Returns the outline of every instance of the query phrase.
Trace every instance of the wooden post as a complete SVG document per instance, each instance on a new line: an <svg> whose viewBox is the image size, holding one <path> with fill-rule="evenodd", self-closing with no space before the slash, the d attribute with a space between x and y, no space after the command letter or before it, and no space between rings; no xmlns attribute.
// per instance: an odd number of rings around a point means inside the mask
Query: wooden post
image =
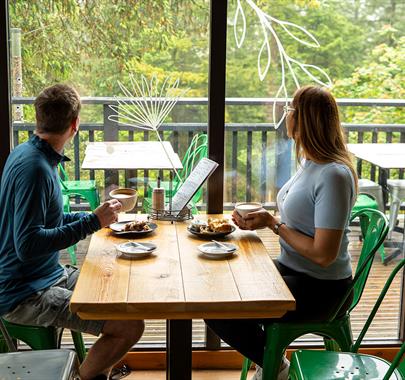
<svg viewBox="0 0 405 380"><path fill-rule="evenodd" d="M17 28L10 28L11 42L11 56L12 78L12 93L13 97L22 97L23 93L22 67L21 46L21 29ZM23 104L18 104L13 106L13 122L23 122Z"/></svg>
<svg viewBox="0 0 405 380"><path fill-rule="evenodd" d="M10 82L9 55L8 14L8 0L0 1L0 78L2 78L3 84L0 88L0 105L1 103L0 112L0 176L1 176L4 166L11 149L11 139L12 135L11 114Z"/></svg>
<svg viewBox="0 0 405 380"><path fill-rule="evenodd" d="M210 26L210 46L209 69L208 124L208 154L209 158L217 162L219 166L211 176L208 181L208 190L207 213L223 213L224 169L224 149L225 127L224 121L225 113L225 88L226 66L226 41L227 19L227 0L211 0L210 11L211 11Z"/></svg>

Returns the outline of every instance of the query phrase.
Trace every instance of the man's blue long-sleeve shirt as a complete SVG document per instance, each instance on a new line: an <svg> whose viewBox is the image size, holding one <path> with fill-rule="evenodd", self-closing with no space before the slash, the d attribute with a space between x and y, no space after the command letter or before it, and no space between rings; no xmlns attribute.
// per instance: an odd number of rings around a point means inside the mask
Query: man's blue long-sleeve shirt
<svg viewBox="0 0 405 380"><path fill-rule="evenodd" d="M83 213L69 214L63 213L63 204L57 168L58 163L65 158L55 151L48 143L37 136L33 136L29 141L18 146L9 156L3 172L0 191L0 316L10 311L23 300L36 292L52 285L62 274L63 270L59 262L59 249L67 248L100 228L100 224L96 215Z"/></svg>

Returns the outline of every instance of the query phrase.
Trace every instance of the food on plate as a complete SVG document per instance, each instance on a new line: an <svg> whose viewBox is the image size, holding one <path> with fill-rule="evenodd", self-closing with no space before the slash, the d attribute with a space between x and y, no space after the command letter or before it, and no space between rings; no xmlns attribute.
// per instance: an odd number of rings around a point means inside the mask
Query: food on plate
<svg viewBox="0 0 405 380"><path fill-rule="evenodd" d="M147 221L134 221L126 223L123 227L123 231L134 231L139 232L144 231L148 231L151 229Z"/></svg>
<svg viewBox="0 0 405 380"><path fill-rule="evenodd" d="M224 233L231 232L232 230L232 226L227 219L223 219L209 218L207 222L208 223L203 224L197 223L199 224L193 224L192 227L194 230L203 234L216 233Z"/></svg>

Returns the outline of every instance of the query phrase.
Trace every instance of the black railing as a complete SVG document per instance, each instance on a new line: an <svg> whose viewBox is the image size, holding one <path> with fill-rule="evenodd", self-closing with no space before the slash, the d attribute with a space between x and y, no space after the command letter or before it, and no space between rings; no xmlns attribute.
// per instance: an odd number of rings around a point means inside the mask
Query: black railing
<svg viewBox="0 0 405 380"><path fill-rule="evenodd" d="M268 207L274 206L276 192L289 177L293 166L291 142L288 141L282 127L275 132L272 123L227 123L226 127L225 146L225 206L229 206L237 201L252 200L260 201ZM114 170L106 171L80 170L81 164L84 157L84 145L86 141L127 141L157 139L153 132L144 131L110 121L108 117L113 111L108 105L117 104L116 98L86 98L82 99L83 109L88 106L97 106L102 107L103 122L86 123L82 124L70 150L72 164L68 164L68 173L76 179L86 178L97 179L99 186L107 191L113 186L129 186L128 179L134 177L145 177L144 187L147 185L147 178L159 175L164 178L169 173L149 173L145 171L128 170L122 171ZM351 142L361 143L366 140L372 142L392 142L394 134L398 132L395 136L396 141L405 142L405 124L355 124L347 122L343 124ZM175 151L182 157L195 133L207 131L207 123L170 123L162 125L159 132L163 139L171 142ZM338 104L344 111L344 107L405 107L405 100L369 99L339 99ZM274 99L269 98L227 98L226 102L227 106L272 106ZM13 127L14 146L18 144L32 134L34 129L34 123L14 122ZM178 101L176 107L198 107L201 114L201 107L207 107L207 98L183 98ZM358 161L357 166L359 176L376 180L377 170L374 166ZM21 104L32 105L35 98L13 98L13 104ZM403 169L392 174L400 178L404 176ZM280 99L276 104L280 106L285 103Z"/></svg>

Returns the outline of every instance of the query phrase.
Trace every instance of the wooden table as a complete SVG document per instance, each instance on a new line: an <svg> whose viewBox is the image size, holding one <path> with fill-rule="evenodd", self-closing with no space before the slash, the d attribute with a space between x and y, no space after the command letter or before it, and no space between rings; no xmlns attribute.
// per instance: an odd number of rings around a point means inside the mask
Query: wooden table
<svg viewBox="0 0 405 380"><path fill-rule="evenodd" d="M154 233L136 241L152 241L159 247L149 258L138 260L121 259L113 245L128 240L113 235L109 229L102 229L92 236L87 255L71 300L71 310L86 319L167 319L167 380L191 380L191 320L205 318L276 318L295 308L295 300L278 272L260 239L255 232L237 230L225 240L238 244L239 250L232 258L223 260L210 260L203 257L196 248L204 241L187 232L186 223L157 221L158 227ZM137 215L138 220L146 217Z"/></svg>
<svg viewBox="0 0 405 380"><path fill-rule="evenodd" d="M87 145L84 159L82 165L82 169L146 169L173 169L173 164L177 170L183 167L178 155L174 151L170 142L163 142L166 152L159 141L113 142L104 141L106 142L91 142ZM166 151L170 158L167 157Z"/></svg>

